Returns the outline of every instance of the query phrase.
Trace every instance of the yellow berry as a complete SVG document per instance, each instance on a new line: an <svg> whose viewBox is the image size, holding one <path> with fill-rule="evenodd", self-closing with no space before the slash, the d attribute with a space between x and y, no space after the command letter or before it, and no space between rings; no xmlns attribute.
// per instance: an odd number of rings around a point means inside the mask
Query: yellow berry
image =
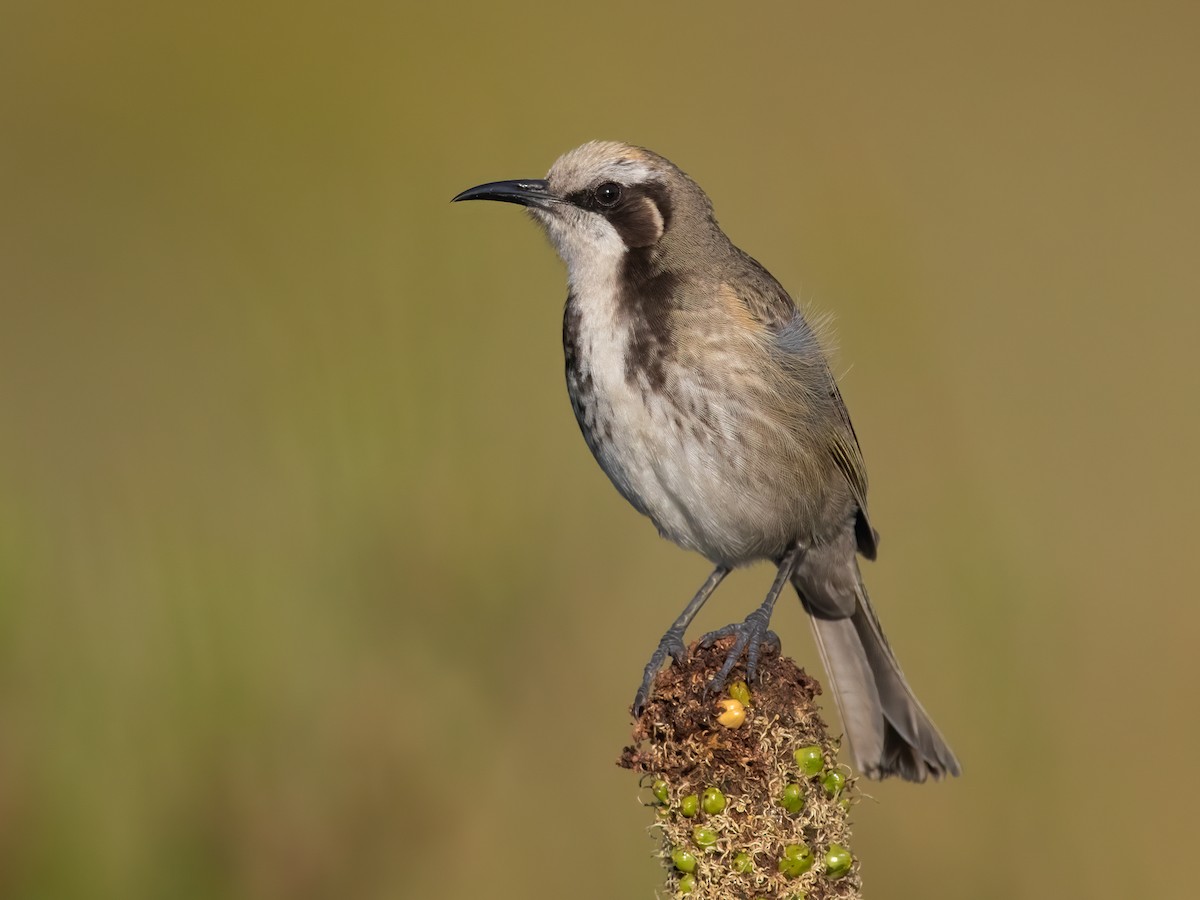
<svg viewBox="0 0 1200 900"><path fill-rule="evenodd" d="M726 698L717 702L723 711L717 717L719 723L728 728L734 729L738 728L744 723L746 716L745 705L740 701L733 698Z"/></svg>

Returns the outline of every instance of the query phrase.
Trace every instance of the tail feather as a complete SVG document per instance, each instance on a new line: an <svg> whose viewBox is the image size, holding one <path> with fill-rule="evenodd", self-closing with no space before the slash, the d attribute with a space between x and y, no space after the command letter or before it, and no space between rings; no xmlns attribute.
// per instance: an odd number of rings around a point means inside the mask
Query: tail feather
<svg viewBox="0 0 1200 900"><path fill-rule="evenodd" d="M894 775L915 782L961 774L959 763L906 681L877 620L857 570L857 563L851 560L854 577L853 612L848 615L850 597L816 597L813 582L799 572L794 582L812 621L818 648L850 743L856 767L870 778L884 778ZM831 581L821 580L822 587L832 587Z"/></svg>

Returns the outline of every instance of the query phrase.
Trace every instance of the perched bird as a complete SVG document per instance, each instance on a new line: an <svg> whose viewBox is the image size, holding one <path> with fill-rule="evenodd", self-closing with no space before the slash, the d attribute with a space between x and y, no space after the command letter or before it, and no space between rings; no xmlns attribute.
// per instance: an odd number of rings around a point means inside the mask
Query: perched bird
<svg viewBox="0 0 1200 900"><path fill-rule="evenodd" d="M716 222L710 200L698 184L668 160L646 149L618 142L590 142L556 160L545 179L492 182L468 189L453 200L493 200L521 204L542 225L569 271L563 334L569 397L588 447L620 493L674 543L705 555L716 568L659 643L644 672L633 710L640 715L662 662L685 659L684 630L731 569L764 559L777 564L777 574L764 603L743 621L704 636L707 643L730 634L736 639L713 686L718 688L744 652L751 680L762 643L779 641L767 627L779 594L790 581L810 618L858 770L875 779L895 775L915 782L961 772L958 762L907 684L868 599L855 554L875 559L878 537L868 520L866 474L860 447L821 343L783 287L759 263L731 243Z"/></svg>

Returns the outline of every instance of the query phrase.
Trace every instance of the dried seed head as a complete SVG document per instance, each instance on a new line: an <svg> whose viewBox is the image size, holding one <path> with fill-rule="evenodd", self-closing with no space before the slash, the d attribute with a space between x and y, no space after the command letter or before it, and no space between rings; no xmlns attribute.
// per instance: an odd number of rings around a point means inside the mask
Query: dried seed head
<svg viewBox="0 0 1200 900"><path fill-rule="evenodd" d="M691 900L792 900L803 895L808 900L862 900L859 867L851 861L845 870L839 852L851 846L848 816L840 801L855 797L855 786L848 769L836 766L837 750L814 704L820 687L791 663L767 649L760 658L751 711L736 730L719 722L709 686L733 640L729 638L706 648L692 647L686 662L661 671L656 680L652 696L635 727L633 745L626 749L620 764L642 773L649 785L660 779L669 785L669 803L658 806L654 832L661 836L667 883L663 896ZM690 852L696 868L688 873L677 867L676 850ZM839 776L829 781L835 793L826 793L823 777L833 772ZM785 795L794 812L781 805ZM737 668L731 677L745 676Z"/></svg>

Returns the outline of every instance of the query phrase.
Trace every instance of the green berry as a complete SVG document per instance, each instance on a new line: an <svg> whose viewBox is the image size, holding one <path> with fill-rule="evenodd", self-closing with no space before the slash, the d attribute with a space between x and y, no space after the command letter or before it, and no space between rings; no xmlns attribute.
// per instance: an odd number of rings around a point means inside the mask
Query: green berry
<svg viewBox="0 0 1200 900"><path fill-rule="evenodd" d="M700 803L698 795L692 794L682 798L680 805L680 811L683 816L691 818L697 815Z"/></svg>
<svg viewBox="0 0 1200 900"><path fill-rule="evenodd" d="M660 779L655 781L652 788L652 792L655 798L662 804L666 804L669 799L669 784L664 780Z"/></svg>
<svg viewBox="0 0 1200 900"><path fill-rule="evenodd" d="M843 812L849 812L851 805L851 801L849 797L842 797L838 802L839 807L841 808Z"/></svg>
<svg viewBox="0 0 1200 900"><path fill-rule="evenodd" d="M691 873L695 871L697 863L696 856L690 851L684 848L679 848L672 851L671 858L674 865L681 873Z"/></svg>
<svg viewBox="0 0 1200 900"><path fill-rule="evenodd" d="M726 808L726 800L722 792L718 789L714 787L705 788L701 801L701 805L706 814L713 815L720 813Z"/></svg>
<svg viewBox="0 0 1200 900"><path fill-rule="evenodd" d="M792 844L786 846L778 862L778 869L786 878L795 878L805 873L812 867L814 860L812 852L806 844Z"/></svg>
<svg viewBox="0 0 1200 900"><path fill-rule="evenodd" d="M797 766L806 777L812 777L820 774L824 768L824 758L822 750L819 746L812 745L801 748L794 752L794 758Z"/></svg>
<svg viewBox="0 0 1200 900"><path fill-rule="evenodd" d="M784 789L779 799L779 805L789 813L797 813L802 809L804 801L804 794L803 789L800 784L793 783L787 785Z"/></svg>
<svg viewBox="0 0 1200 900"><path fill-rule="evenodd" d="M696 826L693 830L692 836L696 844L703 848L707 848L716 844L717 840L717 833L713 828L705 826Z"/></svg>
<svg viewBox="0 0 1200 900"><path fill-rule="evenodd" d="M837 843L831 843L828 851L825 856L825 871L828 876L835 879L844 876L850 869L853 863L853 858L849 851Z"/></svg>
<svg viewBox="0 0 1200 900"><path fill-rule="evenodd" d="M832 770L826 773L822 780L822 784L827 794L832 797L836 796L843 788L845 784L845 776L840 771Z"/></svg>
<svg viewBox="0 0 1200 900"><path fill-rule="evenodd" d="M741 679L732 683L727 690L730 697L737 700L747 707L751 706L751 698L750 691L746 682Z"/></svg>
<svg viewBox="0 0 1200 900"><path fill-rule="evenodd" d="M695 877L691 874L685 874L680 878L679 885L679 889L681 893L689 893L693 891L695 887Z"/></svg>
<svg viewBox="0 0 1200 900"><path fill-rule="evenodd" d="M733 867L735 871L746 875L754 870L754 862L749 853L742 851L737 853L733 860Z"/></svg>

